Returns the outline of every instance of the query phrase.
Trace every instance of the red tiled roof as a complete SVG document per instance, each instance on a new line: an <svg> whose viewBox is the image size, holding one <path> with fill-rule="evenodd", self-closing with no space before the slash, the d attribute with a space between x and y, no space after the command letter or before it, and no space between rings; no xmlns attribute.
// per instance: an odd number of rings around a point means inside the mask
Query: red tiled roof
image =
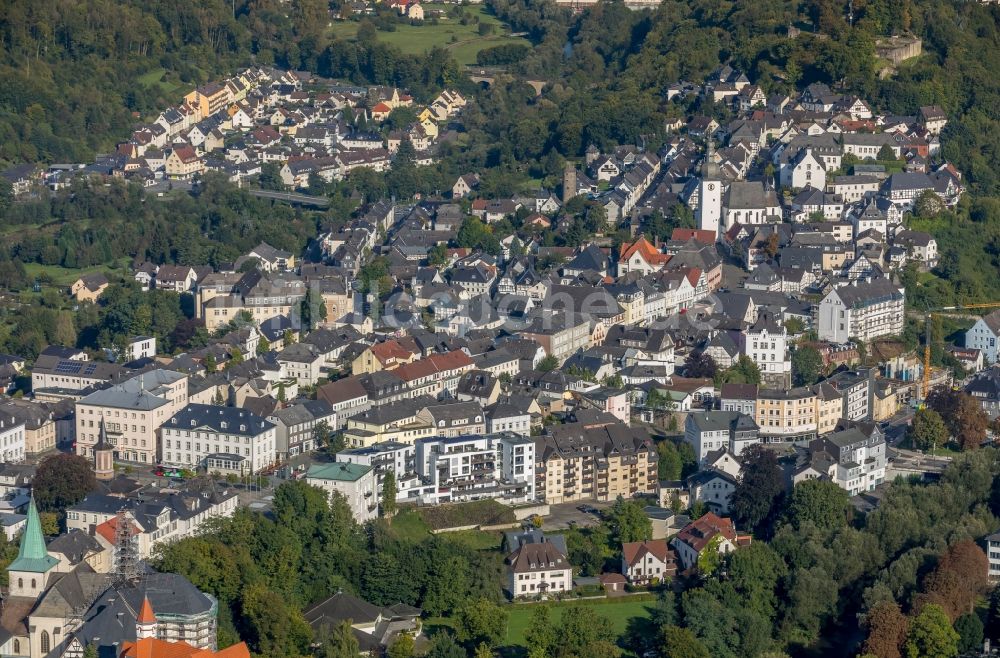
<svg viewBox="0 0 1000 658"><path fill-rule="evenodd" d="M716 235L714 231L682 228L675 228L671 235L671 240L681 241L686 242L692 238L697 242L708 245L713 245L716 241Z"/></svg>
<svg viewBox="0 0 1000 658"><path fill-rule="evenodd" d="M154 638L146 638L133 642L125 641L122 645L121 658L250 658L249 648L243 642L215 652L205 649L200 649L185 642L170 642Z"/></svg>
<svg viewBox="0 0 1000 658"><path fill-rule="evenodd" d="M643 260L652 265L656 265L665 264L670 258L670 256L659 252L644 236L640 236L640 238L630 245L624 243L621 247L620 256L619 260L628 260L634 254L638 253Z"/></svg>
<svg viewBox="0 0 1000 658"><path fill-rule="evenodd" d="M677 535L677 540L682 542L693 548L696 552L700 553L716 535L720 534L733 543L737 543L738 537L731 519L720 517L710 512L684 527Z"/></svg>
<svg viewBox="0 0 1000 658"><path fill-rule="evenodd" d="M326 401L332 404L336 404L350 400L367 396L367 391L360 385L360 376L352 376L320 386L317 390L317 397Z"/></svg>
<svg viewBox="0 0 1000 658"><path fill-rule="evenodd" d="M379 102L379 103L375 105L372 109L372 113L389 113L393 110L389 105L383 102Z"/></svg>
<svg viewBox="0 0 1000 658"><path fill-rule="evenodd" d="M384 364L392 360L408 360L413 354L404 348L396 340L390 340L370 346L371 351L374 357Z"/></svg>
<svg viewBox="0 0 1000 658"><path fill-rule="evenodd" d="M112 544L116 544L116 531L117 517L112 517L112 518L97 526L95 531ZM138 535L141 531L135 524L130 522L130 526L132 535Z"/></svg>
<svg viewBox="0 0 1000 658"><path fill-rule="evenodd" d="M440 372L454 371L464 368L471 368L474 364L471 358L461 350L455 350L442 354L434 354L426 358L402 365L394 371L403 381L410 382Z"/></svg>
<svg viewBox="0 0 1000 658"><path fill-rule="evenodd" d="M666 539L659 539L657 540L649 540L641 542L633 542L623 543L622 547L623 557L626 564L630 567L634 566L648 554L656 558L662 562L673 562L677 560L674 551L668 545Z"/></svg>

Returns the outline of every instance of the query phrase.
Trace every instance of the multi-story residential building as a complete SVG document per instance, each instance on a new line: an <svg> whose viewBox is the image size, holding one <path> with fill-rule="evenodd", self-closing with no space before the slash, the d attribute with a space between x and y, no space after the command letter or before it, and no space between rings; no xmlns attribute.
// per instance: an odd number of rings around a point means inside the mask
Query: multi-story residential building
<svg viewBox="0 0 1000 658"><path fill-rule="evenodd" d="M248 313L254 322L260 323L276 316L289 316L306 295L306 285L300 278L287 273L275 274L263 273L257 269L240 275L218 275L205 277L206 281L198 283L196 310L197 316L205 320L206 329L210 332L231 321L244 312Z"/></svg>
<svg viewBox="0 0 1000 658"><path fill-rule="evenodd" d="M756 419L756 405L758 390L758 386L751 384L740 384L728 383L722 385L720 391L720 409L724 411L738 412L749 416Z"/></svg>
<svg viewBox="0 0 1000 658"><path fill-rule="evenodd" d="M698 464L703 463L708 453L724 448L731 454L738 456L750 445L759 442L759 429L753 418L742 413L733 411L710 410L689 413L685 422L685 440L692 445Z"/></svg>
<svg viewBox="0 0 1000 658"><path fill-rule="evenodd" d="M823 383L832 387L842 395L842 408L841 417L853 421L867 420L871 418L875 388L875 369L860 369L855 371L841 371L826 379Z"/></svg>
<svg viewBox="0 0 1000 658"><path fill-rule="evenodd" d="M484 411L478 402L465 402L461 401L432 404L427 405L419 412L418 417L421 421L429 422L434 429L434 436L453 437L468 435L480 435L486 433L486 420Z"/></svg>
<svg viewBox="0 0 1000 658"><path fill-rule="evenodd" d="M616 389L603 386L595 389L574 394L574 398L579 401L582 408L592 408L610 414L626 425L631 423L631 405L629 399L629 392L622 389Z"/></svg>
<svg viewBox="0 0 1000 658"><path fill-rule="evenodd" d="M205 489L195 485L162 489L155 485L149 485L125 496L96 493L88 494L83 500L67 509L66 522L68 530L77 529L98 535L110 545L114 545L114 525L119 515L125 513L138 539L137 546L142 557L148 557L159 544L195 535L206 521L215 518L232 516L238 505L238 491L217 484Z"/></svg>
<svg viewBox="0 0 1000 658"><path fill-rule="evenodd" d="M569 312L555 312L534 317L529 325L518 333L520 337L535 341L542 346L546 354L554 357L561 362L578 350L589 345L591 337L590 319L586 316L579 313Z"/></svg>
<svg viewBox="0 0 1000 658"><path fill-rule="evenodd" d="M772 313L762 312L757 319L742 335L742 352L752 360L759 367L763 380L782 385L790 385L791 363L787 348L787 333L785 327L777 322Z"/></svg>
<svg viewBox="0 0 1000 658"><path fill-rule="evenodd" d="M158 369L134 377L121 383L85 396L76 402L76 454L88 457L93 457L93 447L98 441L102 420L106 428L108 441L115 448L114 455L116 460L152 465L159 461L158 429L188 403L188 376L180 372Z"/></svg>
<svg viewBox="0 0 1000 658"><path fill-rule="evenodd" d="M700 502L706 505L708 509L723 514L729 513L730 507L730 499L735 490L738 483L738 476L730 472L709 465L688 477L686 483L689 504ZM739 463L733 463L734 467Z"/></svg>
<svg viewBox="0 0 1000 658"><path fill-rule="evenodd" d="M376 474L379 496L381 496L382 486L386 473L392 471L397 483L397 498L404 498L410 486L404 481L416 477L414 460L415 452L415 446L394 441L388 441L361 448L351 448L337 453L335 461L372 467Z"/></svg>
<svg viewBox="0 0 1000 658"><path fill-rule="evenodd" d="M790 389L760 389L756 400L755 421L758 425L761 440L765 442L805 442L815 438L817 425L816 410L816 394L810 389L803 387Z"/></svg>
<svg viewBox="0 0 1000 658"><path fill-rule="evenodd" d="M526 502L536 499L534 464L535 460L535 444L531 439L509 434L422 439L415 444L414 465L418 479L399 497L431 504L493 498L511 502Z"/></svg>
<svg viewBox="0 0 1000 658"><path fill-rule="evenodd" d="M572 567L567 556L568 552L564 537L560 535L545 535L539 531L521 533L509 533L505 539L509 553L505 560L507 567L507 580L505 589L511 598L545 598L551 595L564 593L572 590Z"/></svg>
<svg viewBox="0 0 1000 658"><path fill-rule="evenodd" d="M839 420L843 417L844 407L844 397L843 393L825 382L821 382L812 388L816 396L816 413L817 435L822 436L831 432L835 431Z"/></svg>
<svg viewBox="0 0 1000 658"><path fill-rule="evenodd" d="M300 385L311 386L317 384L323 376L322 369L326 362L326 356L314 345L302 342L286 346L276 357L276 362L283 367L288 378L293 379Z"/></svg>
<svg viewBox="0 0 1000 658"><path fill-rule="evenodd" d="M285 461L290 457L321 448L316 442L315 429L324 422L331 430L337 425L336 414L329 402L317 398L317 400L304 400L282 409L278 409L267 418L276 427L276 458L280 461Z"/></svg>
<svg viewBox="0 0 1000 658"><path fill-rule="evenodd" d="M162 460L164 464L188 469L205 468L210 472L233 473L241 475L256 473L276 463L276 429L274 424L243 408L198 404L189 404L172 416L162 427Z"/></svg>
<svg viewBox="0 0 1000 658"><path fill-rule="evenodd" d="M350 447L365 447L388 441L394 441L411 445L419 439L435 436L437 432L436 424L425 412L429 406L437 404L436 400L428 396L422 396L415 398L401 400L395 403L374 407L362 413L351 416L347 421L347 427L343 434L346 445Z"/></svg>
<svg viewBox="0 0 1000 658"><path fill-rule="evenodd" d="M995 310L977 320L975 324L966 332L964 343L966 348L981 350L988 364L998 363L998 344L1000 344L1000 310Z"/></svg>
<svg viewBox="0 0 1000 658"><path fill-rule="evenodd" d="M185 102L195 108L199 114L199 120L212 116L223 109L233 100L232 91L224 82L210 82L188 93L184 98Z"/></svg>
<svg viewBox="0 0 1000 658"><path fill-rule="evenodd" d="M377 517L379 501L377 494L377 479L374 467L355 463L334 462L325 464L314 464L309 467L305 479L308 484L319 487L331 495L338 494L343 496L349 506L356 521L362 524Z"/></svg>
<svg viewBox="0 0 1000 658"><path fill-rule="evenodd" d="M827 191L833 194L841 196L845 203L853 203L861 200L867 195L873 195L877 193L881 184L880 180L874 176L856 175L849 176L836 176L831 184L828 185Z"/></svg>
<svg viewBox="0 0 1000 658"><path fill-rule="evenodd" d="M973 397L987 414L991 421L995 420L1000 414L1000 368L992 367L978 374L964 386L964 391Z"/></svg>
<svg viewBox="0 0 1000 658"><path fill-rule="evenodd" d="M536 438L536 489L538 498L548 503L557 503L583 500L614 501L619 495L629 498L637 494L650 494L656 491L656 452L647 430L618 424L599 427L587 426L581 423L573 423L549 428L549 434Z"/></svg>
<svg viewBox="0 0 1000 658"><path fill-rule="evenodd" d="M356 375L374 372L378 370L392 370L403 364L410 363L418 358L419 354L404 347L397 340L389 340L376 343L364 349L353 361L351 365L351 372Z"/></svg>
<svg viewBox="0 0 1000 658"><path fill-rule="evenodd" d="M531 413L512 404L505 398L501 398L498 402L485 409L487 424L487 433L495 433L508 432L524 436L530 436L532 418Z"/></svg>
<svg viewBox="0 0 1000 658"><path fill-rule="evenodd" d="M887 279L881 278L866 282L860 282L835 288L826 295L820 303L817 330L819 339L844 344L855 338L867 343L876 337L899 334L903 331L905 292Z"/></svg>
<svg viewBox="0 0 1000 658"><path fill-rule="evenodd" d="M348 419L368 411L372 406L368 391L363 382L361 376L352 376L320 386L317 390L317 399L321 399L329 403L336 414L336 424L332 427L337 430L344 427Z"/></svg>
<svg viewBox="0 0 1000 658"><path fill-rule="evenodd" d="M653 582L661 582L676 576L677 566L677 554L668 544L667 539L654 539L638 542L627 542L622 544L622 553L621 572L630 584L645 584Z"/></svg>
<svg viewBox="0 0 1000 658"><path fill-rule="evenodd" d="M25 422L15 416L0 412L0 462L7 463L19 463L24 460L26 453L26 433Z"/></svg>
<svg viewBox="0 0 1000 658"><path fill-rule="evenodd" d="M985 540L986 543L988 563L988 577L991 582L997 582L1000 578L1000 532L987 536Z"/></svg>
<svg viewBox="0 0 1000 658"><path fill-rule="evenodd" d="M425 358L402 365L392 371L401 381L408 391L407 397L416 397L422 395L436 396L440 393L447 391L452 397L457 393L458 384L462 375L476 366L473 361L462 349L456 349L446 353L435 353Z"/></svg>
<svg viewBox="0 0 1000 658"><path fill-rule="evenodd" d="M873 489L885 481L887 458L885 437L874 423L860 423L818 439L810 443L809 447L813 464L820 461L829 465L826 475L834 482L853 496ZM818 455L824 456L825 460L817 460Z"/></svg>

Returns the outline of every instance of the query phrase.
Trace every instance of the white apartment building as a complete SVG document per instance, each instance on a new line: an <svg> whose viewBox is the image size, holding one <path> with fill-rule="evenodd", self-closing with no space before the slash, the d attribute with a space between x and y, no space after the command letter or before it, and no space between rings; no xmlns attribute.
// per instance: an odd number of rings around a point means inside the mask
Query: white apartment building
<svg viewBox="0 0 1000 658"><path fill-rule="evenodd" d="M887 279L881 278L866 282L860 282L836 288L827 294L820 303L819 311L818 334L819 339L843 344L855 339L868 342L877 337L902 333L904 322L904 311L905 293Z"/></svg>
<svg viewBox="0 0 1000 658"><path fill-rule="evenodd" d="M189 404L169 419L162 427L163 452L162 461L166 465L192 469L205 467L209 472L234 473L241 475L256 473L276 462L276 430L274 424L242 408L200 404Z"/></svg>
<svg viewBox="0 0 1000 658"><path fill-rule="evenodd" d="M535 443L531 438L510 434L495 435L471 435L449 438L435 437L418 440L415 445L414 470L419 479L405 494L407 498L431 504L492 498L513 502L527 502L535 499Z"/></svg>
<svg viewBox="0 0 1000 658"><path fill-rule="evenodd" d="M787 333L784 326L780 325L770 313L761 313L755 323L743 333L743 353L751 359L759 368L763 375L786 375L791 373L791 364L787 348Z"/></svg>
<svg viewBox="0 0 1000 658"><path fill-rule="evenodd" d="M324 464L312 464L306 473L306 483L323 489L330 495L338 494L343 496L348 504L356 521L363 523L377 517L379 501L377 493L377 481L375 469L371 466L354 463L335 462Z"/></svg>
<svg viewBox="0 0 1000 658"><path fill-rule="evenodd" d="M703 464L709 453L722 449L727 450L731 455L739 456L748 446L759 442L759 429L752 417L735 411L710 410L702 412L688 414L685 424L685 440L692 445L698 463Z"/></svg>
<svg viewBox="0 0 1000 658"><path fill-rule="evenodd" d="M512 598L546 598L551 595L564 593L572 590L572 568L568 558L564 536L545 537L540 531L516 535L508 535L508 544L512 537L514 545L507 546L512 550L506 559L508 579L506 589Z"/></svg>
<svg viewBox="0 0 1000 658"><path fill-rule="evenodd" d="M26 427L25 422L7 414L0 414L0 463L19 463L24 460L26 451Z"/></svg>

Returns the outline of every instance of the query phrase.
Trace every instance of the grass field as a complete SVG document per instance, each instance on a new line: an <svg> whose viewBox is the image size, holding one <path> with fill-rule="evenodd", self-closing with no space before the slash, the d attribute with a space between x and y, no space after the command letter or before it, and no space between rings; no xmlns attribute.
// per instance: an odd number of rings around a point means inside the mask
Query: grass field
<svg viewBox="0 0 1000 658"><path fill-rule="evenodd" d="M144 87L149 88L158 84L167 94L180 93L187 86L182 83L171 81L164 79L166 69L162 68L158 68L150 71L137 78L138 82Z"/></svg>
<svg viewBox="0 0 1000 658"><path fill-rule="evenodd" d="M44 265L36 263L25 263L24 266L29 278L39 277L45 274L51 280L54 285L69 287L80 275L95 272L102 272L107 273L113 271L110 267L103 265L79 269L73 268L66 268L56 265Z"/></svg>
<svg viewBox="0 0 1000 658"><path fill-rule="evenodd" d="M630 620L634 618L648 618L655 602L643 596L638 600L632 597L620 597L601 601L588 601L588 607L592 607L598 615L608 618L617 634L622 635L626 629ZM505 645L525 646L524 634L530 622L535 605L514 605L509 608L508 630ZM567 603L550 604L550 615L553 623L558 624L566 610L574 608L572 601Z"/></svg>
<svg viewBox="0 0 1000 658"><path fill-rule="evenodd" d="M494 25L495 34L481 37L478 32L478 24L472 23L463 26L458 20L442 17L436 25L427 22L421 25L399 24L394 32L378 31L378 40L394 45L406 54L419 54L427 51L436 45L446 48L460 65L474 65L478 51L491 47L508 43L524 43L530 45L528 41L520 37L509 37L510 30L482 5L468 7L478 17L481 23ZM342 38L353 39L356 35L359 23L352 21L337 22L330 28L333 35ZM449 7L446 5L429 5L424 5L425 10Z"/></svg>
<svg viewBox="0 0 1000 658"><path fill-rule="evenodd" d="M391 527L394 534L401 539L418 542L424 539L430 535L430 527L414 510L405 510L398 513L392 520ZM475 550L491 550L498 549L500 545L501 533L476 530L462 530L464 531L448 532L441 535L451 541L463 544Z"/></svg>

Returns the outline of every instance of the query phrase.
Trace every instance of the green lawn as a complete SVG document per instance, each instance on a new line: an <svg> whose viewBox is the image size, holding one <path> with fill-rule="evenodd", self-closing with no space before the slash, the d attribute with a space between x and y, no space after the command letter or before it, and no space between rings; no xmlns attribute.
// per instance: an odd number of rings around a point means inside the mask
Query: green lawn
<svg viewBox="0 0 1000 658"><path fill-rule="evenodd" d="M598 602L587 601L588 607L593 607L598 615L608 618L611 622L615 632L622 636L631 618L648 618L655 602L646 597L619 597ZM522 605L512 605L509 609L508 629L505 644L525 646L524 634L530 622L534 605L524 604ZM571 601L563 603L549 604L552 622L558 624L566 610L575 607Z"/></svg>
<svg viewBox="0 0 1000 658"><path fill-rule="evenodd" d="M162 68L158 68L149 71L136 79L143 87L150 88L158 84L167 94L180 93L188 86L183 83L165 79L166 69Z"/></svg>
<svg viewBox="0 0 1000 658"><path fill-rule="evenodd" d="M429 527L414 510L402 510L393 517L391 521L391 528L394 534L399 538L416 542L421 540L429 534Z"/></svg>
<svg viewBox="0 0 1000 658"><path fill-rule="evenodd" d="M77 278L83 274L100 271L106 274L113 271L111 267L105 265L101 265L85 268L67 268L56 265L44 265L36 263L25 263L24 266L29 278L38 277L45 275L49 277L54 285L69 287Z"/></svg>
<svg viewBox="0 0 1000 658"><path fill-rule="evenodd" d="M436 25L427 22L421 25L398 24L396 30L391 32L377 31L378 39L396 46L403 52L409 54L419 54L438 46L447 48L460 65L475 65L477 53L481 50L503 44L519 42L531 45L525 38L509 36L510 30L488 11L484 4L467 8L479 17L480 22L493 25L495 34L480 37L477 24L462 25L458 20L442 17ZM338 21L330 28L333 35L340 38L354 39L359 23L354 21ZM423 5L426 11L438 8L446 9L451 5L438 5L429 4Z"/></svg>
<svg viewBox="0 0 1000 658"><path fill-rule="evenodd" d="M392 519L391 527L394 534L401 539L418 542L430 536L430 526L413 510L402 510ZM476 530L464 530L444 533L440 536L455 542L463 544L475 550L496 550L500 548L501 533Z"/></svg>

